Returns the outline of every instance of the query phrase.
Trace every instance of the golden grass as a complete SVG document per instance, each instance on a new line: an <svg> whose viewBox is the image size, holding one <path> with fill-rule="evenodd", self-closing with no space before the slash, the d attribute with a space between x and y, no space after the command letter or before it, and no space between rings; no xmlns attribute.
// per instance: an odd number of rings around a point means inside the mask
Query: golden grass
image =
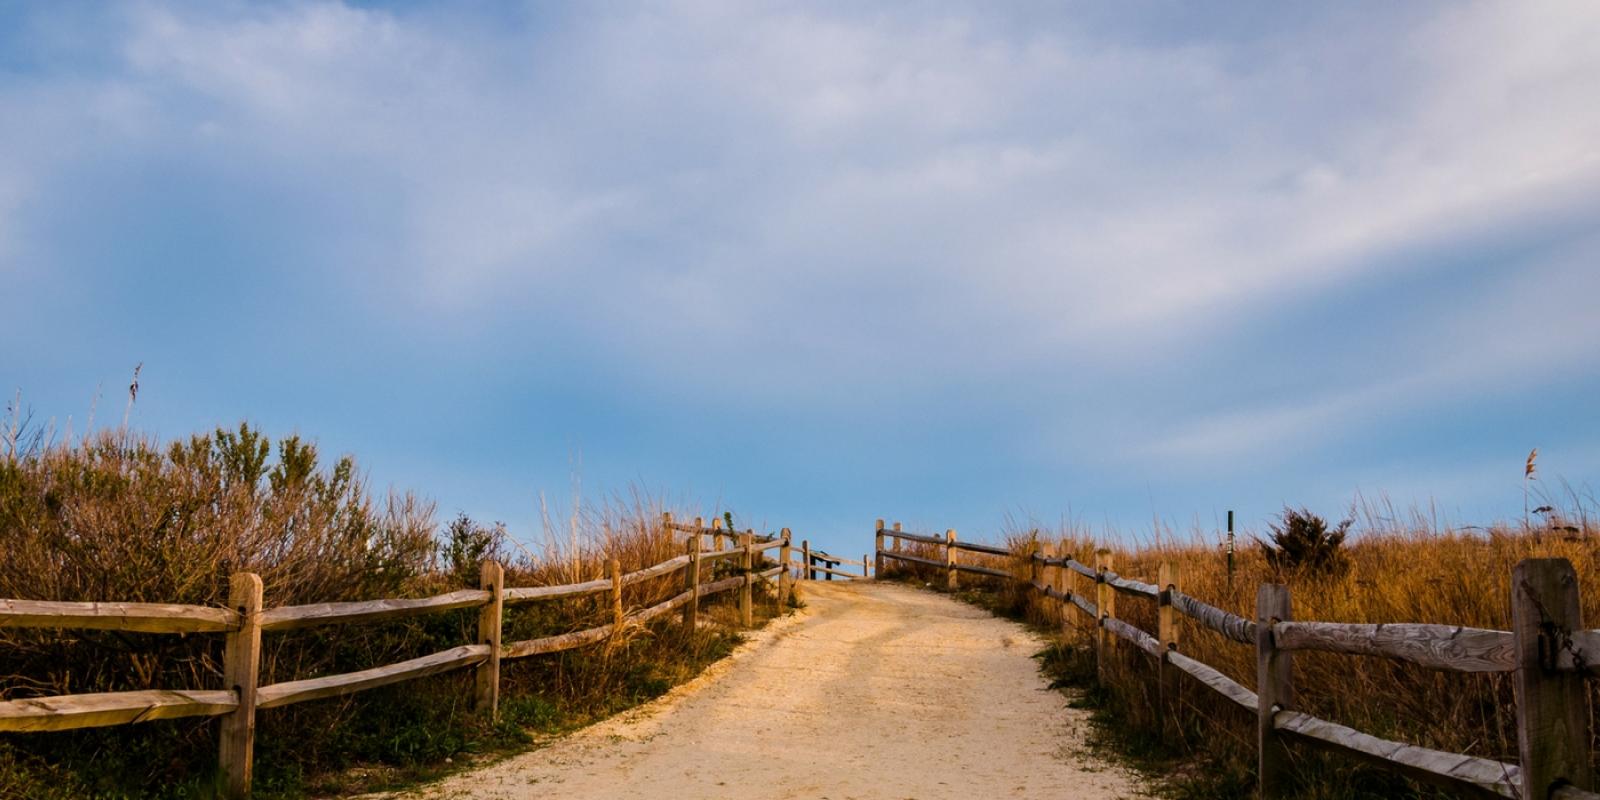
<svg viewBox="0 0 1600 800"><path fill-rule="evenodd" d="M1003 537L1016 552L1025 552L1033 539L1092 566L1096 549L1110 549L1116 573L1154 584L1162 561L1177 565L1181 591L1246 618L1253 618L1256 587L1265 582L1289 584L1295 619L1360 623L1425 622L1510 630L1509 583L1512 567L1522 559L1552 557L1570 560L1579 575L1584 616L1590 626L1600 626L1600 530L1580 508L1533 529L1507 523L1483 528L1447 528L1418 513L1396 521L1391 510L1369 508L1346 548L1351 568L1342 575L1286 575L1272 570L1248 531L1239 536L1234 573L1230 581L1224 550L1207 536L1132 545L1096 538L1083 528L1045 529L1009 523ZM1294 681L1300 710L1385 738L1512 763L1518 758L1510 675L1451 673L1375 657L1302 652L1294 656ZM1167 750L1205 756L1213 769L1254 767L1254 718L1195 682L1184 680L1182 709L1185 734L1180 742L1166 736ZM1124 733L1147 740L1163 736L1155 712L1156 672L1153 660L1125 644L1106 690ZM1255 649L1226 639L1179 615L1180 650L1250 687L1255 687ZM1073 609L1065 629L1059 602L1039 599L999 581L977 581L963 574L963 587L983 587L1004 606L1051 630L1062 631L1062 641L1081 650L1092 645L1092 629L1070 624L1086 618ZM1307 796L1342 797L1370 775L1352 765L1312 756L1297 747L1303 770L1317 770L1325 786L1307 789ZM1152 634L1156 632L1156 603L1122 594L1117 598L1117 616ZM897 571L942 587L941 570L902 565ZM961 553L963 561L1017 569L1005 559ZM1093 582L1068 577L1067 587L1093 595ZM924 557L943 557L936 547L907 544L909 550ZM1591 719L1600 702L1600 681L1591 681Z"/></svg>
<svg viewBox="0 0 1600 800"><path fill-rule="evenodd" d="M508 587L564 584L601 577L613 557L629 572L684 553L684 536L659 526L663 510L688 518L704 509L675 508L637 491L582 507L543 552L536 555L466 519L458 522L483 535L484 550L451 551L429 503L409 494L373 495L349 457L322 464L313 446L293 436L274 442L242 426L167 444L126 432L102 432L68 444L32 443L0 454L0 598L224 604L230 573L250 570L263 576L267 606L432 595L475 583L479 556L505 562ZM734 625L714 626L690 635L671 616L604 646L508 663L502 674L503 723L489 726L470 710L468 676L440 676L345 698L275 709L259 716L257 796L297 796L357 764L395 770L428 769L456 753L518 745L526 731L566 727L648 699L690 676L732 646ZM81 796L92 782L116 797L190 796L206 787L215 760L215 723L200 719L64 733L0 737L0 796ZM223 637L0 629L0 699L105 691L220 687ZM369 625L338 625L267 635L260 677L263 684L370 668L458 646L476 638L476 611L461 611ZM531 604L506 610L504 640L530 639L607 624L612 619L609 596ZM682 591L682 575L676 573L625 587L624 602L631 610L654 605ZM702 618L731 623L731 593L707 602ZM758 581L757 620L775 613L771 589ZM715 578L734 568L723 561Z"/></svg>
<svg viewBox="0 0 1600 800"><path fill-rule="evenodd" d="M1359 623L1425 622L1510 630L1509 578L1515 563L1528 558L1556 557L1570 560L1579 575L1585 619L1600 621L1600 532L1584 526L1576 534L1499 526L1484 530L1463 531L1416 525L1370 528L1347 547L1351 569L1341 576L1285 575L1270 570L1258 547L1240 547L1231 582L1221 550L1200 543L1113 549L1117 572L1153 582L1162 561L1177 565L1181 591L1251 619L1256 589L1262 582L1288 583L1295 619ZM1303 652L1295 654L1294 679L1299 709L1386 738L1513 763L1518 759L1510 675L1451 673L1382 658ZM1254 688L1254 649L1225 639L1180 616L1180 650ZM1221 746L1235 758L1251 758L1248 734L1240 728L1242 714L1190 684L1187 707L1205 723L1199 728L1236 734ZM1137 663L1113 689L1127 699L1132 723L1153 728L1153 669ZM1137 598L1119 597L1118 615L1148 631L1155 632L1155 603ZM1057 540L1082 558L1089 558L1094 544L1073 536Z"/></svg>

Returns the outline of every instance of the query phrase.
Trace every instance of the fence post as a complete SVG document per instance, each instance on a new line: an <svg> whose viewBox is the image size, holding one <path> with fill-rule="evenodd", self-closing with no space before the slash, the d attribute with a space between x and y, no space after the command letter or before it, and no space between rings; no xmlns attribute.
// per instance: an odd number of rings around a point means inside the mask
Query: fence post
<svg viewBox="0 0 1600 800"><path fill-rule="evenodd" d="M791 532L789 528L783 528L781 532L782 544L780 548L780 565L782 569L779 574L778 603L780 611L787 606L789 594L792 590L793 577L791 573Z"/></svg>
<svg viewBox="0 0 1600 800"><path fill-rule="evenodd" d="M884 519L876 519L875 538L874 575L881 575L884 569L884 544L885 536L884 532L885 526Z"/></svg>
<svg viewBox="0 0 1600 800"><path fill-rule="evenodd" d="M1287 586L1279 584L1262 584L1258 589L1256 605L1257 645L1258 743L1258 796L1262 798L1288 797L1288 752L1284 737L1274 727L1273 719L1277 710L1291 708L1294 704L1290 652L1276 648L1273 626L1275 622L1292 620L1290 591Z"/></svg>
<svg viewBox="0 0 1600 800"><path fill-rule="evenodd" d="M1102 548L1096 551L1096 600L1097 614L1096 625L1097 677L1103 682L1108 666L1108 661L1116 644L1116 639L1104 625L1104 619L1115 617L1115 593L1106 579L1106 573L1112 569L1113 561L1111 550Z"/></svg>
<svg viewBox="0 0 1600 800"><path fill-rule="evenodd" d="M1050 583L1057 591L1061 597L1055 605L1058 616L1058 628L1064 632L1066 628L1070 611L1068 607L1069 600L1064 599L1069 596L1066 585L1066 568L1058 564L1053 566ZM1065 550L1064 544L1060 546L1051 543L1047 554L1051 558L1059 558L1058 550Z"/></svg>
<svg viewBox="0 0 1600 800"><path fill-rule="evenodd" d="M1511 594L1513 638L1516 655L1514 694L1516 703L1523 798L1545 798L1554 787L1567 784L1586 791L1595 788L1589 750L1588 697L1582 672L1560 668L1558 656L1571 650L1570 632L1582 629L1580 598L1575 570L1566 559L1524 559L1513 569Z"/></svg>
<svg viewBox="0 0 1600 800"><path fill-rule="evenodd" d="M1046 613L1044 596L1036 585L1043 583L1043 565L1035 558L1043 552L1035 532L1030 538L1027 556L1029 583L1028 592L1033 599L1041 615Z"/></svg>
<svg viewBox="0 0 1600 800"><path fill-rule="evenodd" d="M1039 582L1048 589L1054 587L1054 574L1050 565L1043 563L1039 563ZM1049 622L1053 610L1059 610L1058 605L1047 602L1050 598L1047 592L1042 592L1040 601L1042 618L1045 622ZM1038 545L1038 552L1042 558L1047 559L1054 557L1054 545L1045 542Z"/></svg>
<svg viewBox="0 0 1600 800"><path fill-rule="evenodd" d="M485 560L480 566L480 587L490 592L491 596L488 603L479 610L477 642L490 647L490 657L475 668L475 684L474 705L477 711L492 720L496 719L498 706L499 671L501 654L504 571L502 565L492 560Z"/></svg>
<svg viewBox="0 0 1600 800"><path fill-rule="evenodd" d="M260 577L252 573L236 573L231 576L229 606L240 616L240 629L225 636L224 673L225 688L235 693L238 703L236 709L222 718L219 751L219 777L224 796L236 799L249 797L251 791L256 695L259 673L261 638L259 616L262 606L263 586Z"/></svg>
<svg viewBox="0 0 1600 800"><path fill-rule="evenodd" d="M661 516L662 531L664 535L670 537L672 529L673 520L673 516L671 512L663 512Z"/></svg>
<svg viewBox="0 0 1600 800"><path fill-rule="evenodd" d="M1161 656L1158 664L1159 676L1159 687L1158 700L1163 732L1181 733L1179 693L1180 685L1176 669L1168 660L1166 653L1179 650L1179 635L1176 616L1172 603L1172 593L1178 589L1179 573L1175 564L1164 560L1158 567L1158 638L1161 645Z"/></svg>
<svg viewBox="0 0 1600 800"><path fill-rule="evenodd" d="M612 606L613 628L613 635L619 637L623 632L625 621L625 608L623 602L623 574L619 560L614 558L608 561L608 569L611 579L610 597Z"/></svg>
<svg viewBox="0 0 1600 800"><path fill-rule="evenodd" d="M957 551L954 545L957 539L957 535L955 529L947 529L945 539L946 590L951 591L956 591L958 587L957 572L955 568Z"/></svg>
<svg viewBox="0 0 1600 800"><path fill-rule="evenodd" d="M802 540L803 580L809 581L814 579L814 573L812 567L812 559L808 540Z"/></svg>
<svg viewBox="0 0 1600 800"><path fill-rule="evenodd" d="M1080 577L1078 573L1068 567L1063 567L1063 572L1067 581L1066 590L1070 597L1083 596L1079 590L1080 582ZM1063 628L1065 629L1070 621L1071 628L1080 629L1086 627L1079 615L1074 609L1063 606ZM1062 556L1076 561L1071 552L1063 552Z"/></svg>
<svg viewBox="0 0 1600 800"><path fill-rule="evenodd" d="M869 560L867 555L863 554L862 564L863 572L863 578L868 578L872 576L872 573L869 569Z"/></svg>
<svg viewBox="0 0 1600 800"><path fill-rule="evenodd" d="M701 526L697 525L697 531L688 537L686 547L689 557L689 562L685 569L685 588L691 594L683 613L683 623L687 633L693 634L697 627L698 615L702 534L698 531Z"/></svg>
<svg viewBox="0 0 1600 800"><path fill-rule="evenodd" d="M722 530L723 520L719 517L714 517L712 521L713 541L713 549L719 551L724 549L724 540Z"/></svg>
<svg viewBox="0 0 1600 800"><path fill-rule="evenodd" d="M754 564L753 553L753 531L748 530L737 537L738 545L742 551L740 555L740 565L744 580L740 589L739 600L739 608L743 627L748 628L753 627L753 568Z"/></svg>

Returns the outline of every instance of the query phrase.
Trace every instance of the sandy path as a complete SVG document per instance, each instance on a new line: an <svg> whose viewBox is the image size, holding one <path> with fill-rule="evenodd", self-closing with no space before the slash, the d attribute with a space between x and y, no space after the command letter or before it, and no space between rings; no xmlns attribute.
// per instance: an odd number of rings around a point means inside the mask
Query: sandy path
<svg viewBox="0 0 1600 800"><path fill-rule="evenodd" d="M848 799L1114 798L1141 796L1133 777L1082 750L1086 712L1067 709L1061 695L1047 691L1031 656L1042 645L1021 627L939 595L891 584L814 582L803 586L807 609L752 636L752 641L693 681L657 701L581 731L550 745L402 796L428 798L815 798Z"/></svg>

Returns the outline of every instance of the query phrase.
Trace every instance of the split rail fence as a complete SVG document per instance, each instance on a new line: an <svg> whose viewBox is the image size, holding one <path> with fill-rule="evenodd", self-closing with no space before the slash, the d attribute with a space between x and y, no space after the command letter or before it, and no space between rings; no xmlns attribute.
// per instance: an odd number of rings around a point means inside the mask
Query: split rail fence
<svg viewBox="0 0 1600 800"><path fill-rule="evenodd" d="M960 572L1011 580L1061 604L1063 620L1074 617L1096 628L1096 658L1102 676L1121 641L1129 642L1159 664L1158 704L1162 715L1175 714L1178 674L1186 674L1256 716L1259 794L1266 798L1286 797L1289 741L1333 751L1467 796L1596 800L1586 677L1600 675L1600 630L1582 630L1577 576L1566 559L1527 559L1513 567L1511 597L1512 631L1424 623L1362 624L1292 620L1288 586L1265 583L1258 588L1255 619L1247 619L1182 593L1176 565L1162 563L1156 584L1117 575L1110 551L1098 551L1094 566L1047 552L1035 541L1027 551L960 542L952 529L942 537L902 532L899 522L887 529L880 519L875 530L878 571L891 560L943 570L947 589L956 589ZM1512 764L1382 739L1296 710L1290 659L1298 649L1385 657L1445 671L1513 673L1520 763ZM1179 617L1188 618L1234 642L1256 648L1256 691L1180 651ZM1118 595L1157 603L1158 631L1153 635L1116 617ZM961 551L1009 559L1011 570L960 562ZM900 549L901 540L943 549L940 559ZM1091 592L1078 591L1079 580L1092 584Z"/></svg>
<svg viewBox="0 0 1600 800"><path fill-rule="evenodd" d="M864 554L860 560L853 560L829 554L811 547L807 539L800 542L800 563L797 579L815 580L820 573L824 580L832 580L836 577L846 580L872 578L871 561ZM704 526L703 519L697 517L692 525L675 525L674 529L685 531L700 531L709 546L720 550L725 540L737 535L723 527L722 520L713 518L710 528ZM749 532L757 542L768 542L791 535L786 527L777 537L763 537ZM861 572L857 573L841 569L846 565L861 567Z"/></svg>
<svg viewBox="0 0 1600 800"><path fill-rule="evenodd" d="M779 608L786 606L795 574L787 528L779 537L757 537L750 532L724 537L721 530L678 524L668 514L661 520L666 529L689 533L684 554L636 571L623 573L616 559L609 560L606 577L567 585L506 587L503 565L489 560L482 564L480 587L420 599L387 599L263 608L263 581L254 573L232 575L228 608L149 603L0 600L0 627L94 629L167 634L218 633L225 635L223 690L155 690L91 693L0 701L0 732L55 731L197 716L220 716L218 788L229 798L249 797L252 777L256 711L342 695L466 668L475 669L474 706L492 717L498 709L501 662L599 644L678 609L689 631L697 626L701 598L737 590L740 617L745 628L753 625L753 586L757 580L776 581ZM401 662L342 674L258 686L262 633L337 624L360 624L465 609L478 609L477 642ZM509 606L610 593L612 619L607 625L529 640L502 642L502 611ZM630 610L623 605L623 587L682 572L684 589L664 602ZM713 582L703 578L718 560L737 559L736 574ZM754 567L762 554L778 549L777 566L758 571ZM715 535L713 549L702 547L706 535Z"/></svg>

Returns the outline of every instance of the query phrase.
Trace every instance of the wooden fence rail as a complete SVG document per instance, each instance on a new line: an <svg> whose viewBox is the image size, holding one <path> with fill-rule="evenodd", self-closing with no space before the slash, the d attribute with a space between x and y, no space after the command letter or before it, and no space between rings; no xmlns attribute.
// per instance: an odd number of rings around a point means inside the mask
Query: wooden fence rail
<svg viewBox="0 0 1600 800"><path fill-rule="evenodd" d="M250 796L256 711L338 696L467 668L476 670L474 702L480 712L492 717L497 713L500 662L598 644L677 609L694 610L702 598L738 589L742 625L752 625L752 587L757 580L777 581L780 610L787 602L794 570L788 528L776 537L757 537L751 532L729 536L738 546L721 547L721 529L701 529L697 519L686 553L624 575L616 559L609 562L606 578L557 586L505 587L501 565L484 562L481 587L424 598L343 602L262 608L262 583L254 573L233 575L228 608L170 604L0 600L0 627L115 630L148 633L225 633L224 690L152 690L82 694L0 701L0 732L54 731L196 716L220 716L218 788L226 798ZM478 641L409 660L353 672L258 686L262 633L340 624L366 624L406 617L478 608ZM601 594L611 592L612 621L602 626L524 641L502 642L503 607ZM628 611L623 604L623 586L683 573L685 590L655 605ZM703 568L717 559L739 558L738 574L712 582L703 580ZM776 567L756 571L756 558L772 548L781 551ZM700 552L701 533L717 533L717 550ZM661 519L664 531L686 531L667 514ZM685 612L685 625L697 625L697 614Z"/></svg>
<svg viewBox="0 0 1600 800"><path fill-rule="evenodd" d="M1291 620L1288 586L1262 585L1254 620L1238 615L1181 593L1175 566L1163 563L1158 585L1123 577L1110 570L1110 555L1103 552L1093 568L1068 556L1051 556L1035 543L1025 550L957 542L952 530L944 538L886 527L881 519L876 524L877 562L898 561L946 571L951 581L958 570L1019 581L1041 598L1059 602L1064 622L1073 608L1098 630L1100 671L1115 642L1124 640L1156 660L1161 670L1160 715L1177 708L1167 672L1185 674L1258 717L1258 789L1262 797L1286 796L1287 742L1321 748L1399 772L1408 777L1470 796L1596 800L1585 677L1600 672L1600 630L1581 630L1577 581L1572 566L1563 559L1528 559L1516 565L1512 578L1512 632L1425 623L1365 624ZM1290 660L1299 649L1382 657L1448 671L1513 673L1514 678L1520 763L1512 764L1382 739L1296 710ZM1212 667L1181 653L1177 620L1180 616L1257 651L1257 688L1253 691ZM1155 601L1162 630L1153 635L1116 617L1114 599L1119 594ZM1045 568L1067 571L1094 581L1094 599L1046 579ZM957 550L1011 559L1010 569L954 563ZM900 540L943 548L944 559L900 551Z"/></svg>

